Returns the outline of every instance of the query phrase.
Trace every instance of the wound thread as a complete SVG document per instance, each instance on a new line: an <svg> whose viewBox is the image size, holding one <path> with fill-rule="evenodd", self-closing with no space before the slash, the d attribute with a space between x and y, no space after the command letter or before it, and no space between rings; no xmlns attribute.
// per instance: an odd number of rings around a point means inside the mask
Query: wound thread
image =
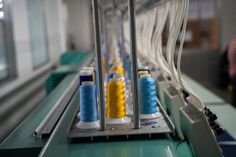
<svg viewBox="0 0 236 157"><path fill-rule="evenodd" d="M124 118L126 115L125 95L125 84L123 81L119 81L120 80L116 81L112 81L107 83L106 89L107 107L107 113L106 111L107 118Z"/></svg>
<svg viewBox="0 0 236 157"><path fill-rule="evenodd" d="M110 68L110 72L117 71L119 73L117 74L124 75L124 68L119 66L120 67L114 67Z"/></svg>
<svg viewBox="0 0 236 157"><path fill-rule="evenodd" d="M83 82L83 83L80 87L80 120L84 122L93 122L98 120L98 111L96 97L96 86L91 81L89 82Z"/></svg>
<svg viewBox="0 0 236 157"><path fill-rule="evenodd" d="M139 96L140 112L142 114L152 114L157 112L157 104L158 106L157 98L156 85L156 81L148 75L141 76L141 78L139 78L138 83Z"/></svg>

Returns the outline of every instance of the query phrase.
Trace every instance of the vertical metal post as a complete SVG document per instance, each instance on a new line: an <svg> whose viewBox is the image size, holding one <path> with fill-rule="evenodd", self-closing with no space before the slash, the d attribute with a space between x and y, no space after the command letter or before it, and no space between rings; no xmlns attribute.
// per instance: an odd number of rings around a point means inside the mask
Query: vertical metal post
<svg viewBox="0 0 236 157"><path fill-rule="evenodd" d="M133 76L132 77L132 84L133 102L133 107L134 115L133 113L134 121L134 127L135 129L139 129L140 127L139 114L139 110L138 93L138 78L137 61L137 54L136 43L136 39L135 14L135 0L130 0L128 1L129 15L130 35L130 48L131 56L132 72Z"/></svg>
<svg viewBox="0 0 236 157"><path fill-rule="evenodd" d="M98 0L92 0L93 16L94 34L95 45L96 57L97 66L98 78L98 89L99 87L98 93L99 97L100 111L100 130L104 130L106 129L105 116L105 108L104 91L103 73L102 64L101 46L100 39L100 32L99 17L98 4Z"/></svg>
<svg viewBox="0 0 236 157"><path fill-rule="evenodd" d="M119 22L120 26L119 28L120 28L119 32L120 30L119 34L120 32L120 45L121 43L120 47L121 45L121 50L124 55L125 51L124 41L125 43L124 34L123 19L124 17L122 16L124 16L122 12L121 13L121 14L119 18Z"/></svg>

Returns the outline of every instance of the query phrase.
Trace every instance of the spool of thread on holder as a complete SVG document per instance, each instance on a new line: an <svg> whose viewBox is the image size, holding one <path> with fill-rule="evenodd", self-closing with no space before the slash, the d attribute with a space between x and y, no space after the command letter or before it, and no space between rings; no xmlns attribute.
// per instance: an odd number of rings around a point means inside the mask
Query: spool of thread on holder
<svg viewBox="0 0 236 157"><path fill-rule="evenodd" d="M85 70L81 70L80 75L80 84L81 86L83 82L90 81L94 81L92 71L90 70L83 69Z"/></svg>
<svg viewBox="0 0 236 157"><path fill-rule="evenodd" d="M79 119L80 119L79 123L77 123L75 127L79 129L80 130L84 130L99 129L98 111L96 95L96 87L92 81L86 81L88 82L83 82L81 86L80 87L80 110Z"/></svg>
<svg viewBox="0 0 236 157"><path fill-rule="evenodd" d="M156 88L156 82L153 78L152 79L150 74L144 74L146 75L141 75L138 81L139 98L140 108L140 119L144 119L142 120L149 119L153 119L158 118L160 117L160 113L158 111L157 93Z"/></svg>
<svg viewBox="0 0 236 157"><path fill-rule="evenodd" d="M138 71L138 73L139 79L141 75L144 75L149 74L148 71Z"/></svg>
<svg viewBox="0 0 236 157"><path fill-rule="evenodd" d="M83 70L90 71L91 71L93 78L94 83L96 84L96 72L95 68L91 66L92 67L84 67Z"/></svg>
<svg viewBox="0 0 236 157"><path fill-rule="evenodd" d="M141 64L138 68L138 72L143 71L145 71L149 73L150 75L150 69L146 66L141 66Z"/></svg>
<svg viewBox="0 0 236 157"><path fill-rule="evenodd" d="M110 68L110 72L117 71L118 71L118 74L123 75L124 75L124 68L120 66L116 66L118 67L114 66Z"/></svg>
<svg viewBox="0 0 236 157"><path fill-rule="evenodd" d="M113 76L118 74L120 72L116 71L111 71L113 72L109 72L107 76L107 81L108 81L113 78Z"/></svg>
<svg viewBox="0 0 236 157"><path fill-rule="evenodd" d="M107 83L106 90L106 102L107 106L106 111L107 120L107 124L122 124L131 122L131 120L130 118L126 116L126 112L125 93L125 84L122 80L119 75L117 75L113 77L115 78L109 79L111 80Z"/></svg>

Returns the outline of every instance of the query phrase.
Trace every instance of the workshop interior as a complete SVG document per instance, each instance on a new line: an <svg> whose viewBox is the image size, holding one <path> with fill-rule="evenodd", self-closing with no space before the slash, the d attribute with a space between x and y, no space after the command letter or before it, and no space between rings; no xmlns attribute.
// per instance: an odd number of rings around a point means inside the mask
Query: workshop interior
<svg viewBox="0 0 236 157"><path fill-rule="evenodd" d="M236 0L87 0L0 0L0 157L92 157L234 157L236 153L236 9Z"/></svg>

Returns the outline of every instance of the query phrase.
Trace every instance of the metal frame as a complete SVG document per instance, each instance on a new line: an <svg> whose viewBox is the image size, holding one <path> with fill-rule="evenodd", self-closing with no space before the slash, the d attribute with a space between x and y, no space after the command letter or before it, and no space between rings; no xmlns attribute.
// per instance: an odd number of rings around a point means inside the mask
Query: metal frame
<svg viewBox="0 0 236 157"><path fill-rule="evenodd" d="M135 0L129 0L128 9L129 7L129 15L130 33L130 46L131 58L132 76L132 81L133 105L134 114L133 117L134 123L134 127L135 129L139 129L140 127L139 114L139 110L138 93L138 78L137 61L137 56L136 39L136 31L135 14Z"/></svg>
<svg viewBox="0 0 236 157"><path fill-rule="evenodd" d="M50 135L50 134L58 121L60 117L64 111L72 97L76 91L78 87L79 83L79 74L78 74L69 85L68 87L63 94L50 111L44 119L38 126L35 130L33 134L34 136L42 138L40 137L42 137Z"/></svg>
<svg viewBox="0 0 236 157"><path fill-rule="evenodd" d="M92 0L93 16L94 34L95 40L95 44L96 60L97 64L98 80L98 88L99 88L98 92L100 109L100 130L106 130L105 107L104 90L103 76L102 61L101 49L100 34L100 30L99 15L98 0Z"/></svg>
<svg viewBox="0 0 236 157"><path fill-rule="evenodd" d="M136 39L135 12L136 14L135 0L128 0L128 13L130 29L130 49L131 55L132 77L132 83L133 103L133 107L134 113L133 117L134 125L134 129L140 129L139 111L138 92L138 80L137 59L137 54ZM93 18L94 33L95 41L96 60L97 62L98 82L98 86L99 90L98 91L100 110L100 130L106 130L105 105L104 94L103 75L102 62L101 49L101 45L100 28L99 4L98 0L92 0ZM154 3L154 1L147 1L150 3L144 2L140 4L142 5L139 4L139 8L144 8ZM104 12L103 13L104 18L107 18L104 16L106 16L108 12L106 10L102 10L102 7L100 10ZM162 1L158 1L159 3L168 1L169 0L164 0ZM103 24L107 24L105 23L105 19L102 19ZM121 20L125 20L122 14ZM123 31L122 25L121 27L121 31ZM122 45L122 46L124 50L124 45ZM115 8L116 4L114 4ZM156 5L156 0L155 3ZM102 26L105 27L107 26Z"/></svg>
<svg viewBox="0 0 236 157"><path fill-rule="evenodd" d="M100 24L100 19L98 18L102 18L101 20L102 24L106 24L107 16L108 12L107 10L103 10L103 8L99 8L99 4L98 0L92 0L93 18L94 33L95 41L96 63L97 61L98 82L98 86L99 90L98 91L100 110L100 130L105 131L103 130L106 130L105 105L104 94L103 73L102 62L101 47ZM130 50L131 54L132 76L132 90L133 107L134 113L133 115L134 129L140 129L139 111L138 92L138 80L137 59L136 37L136 35L135 16L137 7L135 7L135 0L128 0L128 13L130 29ZM148 6L150 7L150 4L157 3L160 5L160 2L166 2L170 0L159 0L158 2L154 1L148 1L149 3L145 2L141 3L139 0L139 5L138 3L139 8L144 8ZM121 13L124 13L124 14L121 14L121 23L124 19L125 12L124 12L121 9ZM100 9L103 13L103 17L99 17L99 13ZM114 7L119 9L119 5L115 4L114 3ZM121 31L123 31L123 28L121 24ZM125 5L125 8L127 8L127 5ZM106 28L106 25L102 27ZM124 45L122 45L122 46L124 50ZM123 37L121 37L122 39L123 41ZM139 7L142 6L144 7Z"/></svg>
<svg viewBox="0 0 236 157"><path fill-rule="evenodd" d="M103 72L101 59L101 47L99 15L99 11L98 0L92 0L93 14L93 19L95 42L95 46L97 66L98 78L98 89L99 87L98 93L100 104L99 102L100 108L100 130L81 131L73 126L79 122L79 120L76 115L79 109L74 113L74 117L70 123L70 127L68 129L68 139L73 140L79 139L79 141L83 141L83 139L91 140L92 141L97 139L100 140L110 140L117 136L119 140L122 136L126 139L141 137L145 137L152 138L152 135L158 135L159 138L163 134L173 132L175 128L165 112L163 108L160 103L160 113L161 117L157 119L153 119L142 123L142 128L140 128L139 110L138 93L138 80L137 57L136 39L135 16L135 0L129 0L128 3L129 13L130 35L130 46L132 69L132 97L127 98L133 100L133 122L127 124L119 125L114 125L106 124L105 120L105 106L104 95Z"/></svg>

